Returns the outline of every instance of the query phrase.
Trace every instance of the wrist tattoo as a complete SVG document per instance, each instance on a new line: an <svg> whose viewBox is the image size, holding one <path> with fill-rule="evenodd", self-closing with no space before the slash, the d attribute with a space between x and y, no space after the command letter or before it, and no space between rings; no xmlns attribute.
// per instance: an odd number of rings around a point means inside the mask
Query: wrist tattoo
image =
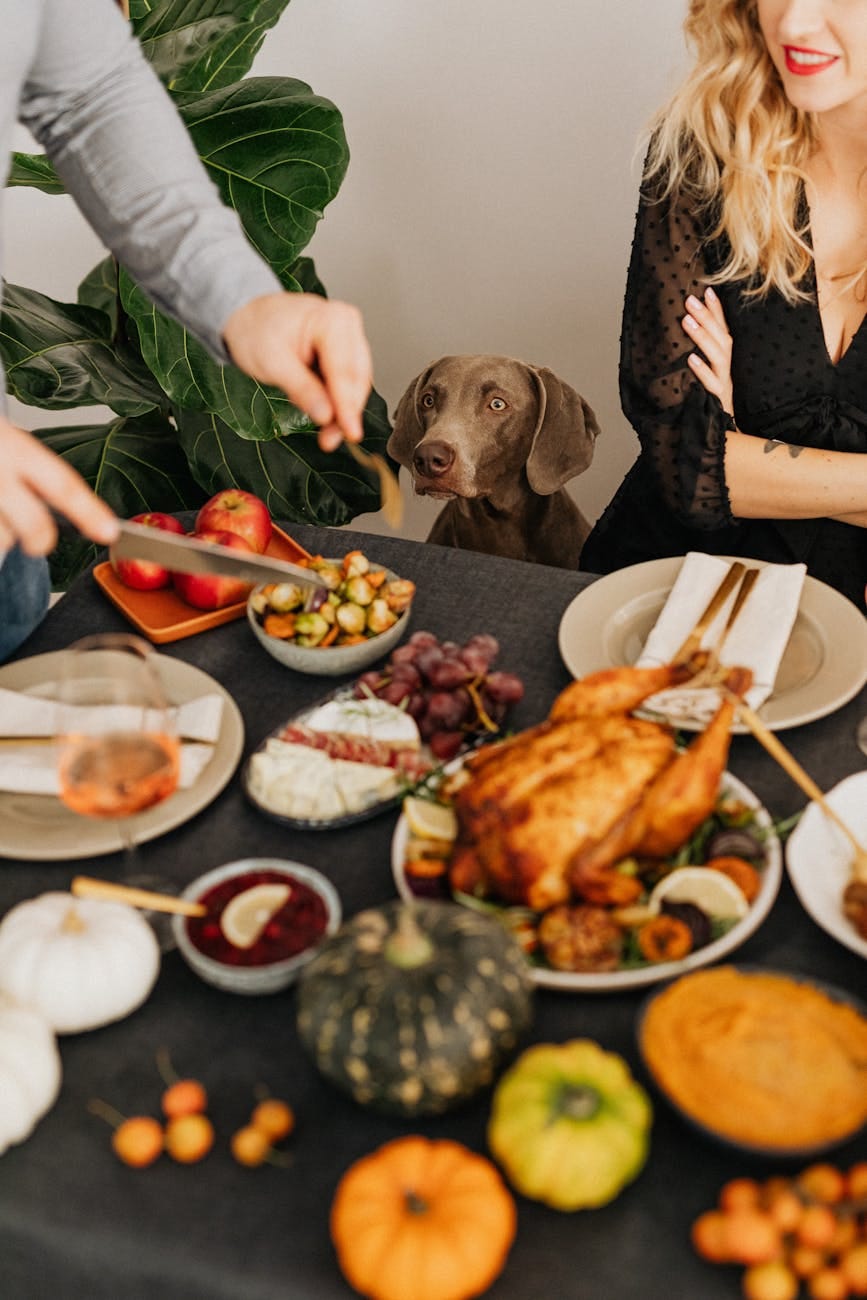
<svg viewBox="0 0 867 1300"><path fill-rule="evenodd" d="M780 440L776 439L767 439L764 445L763 450L765 454L769 454L779 448L785 448L788 452L790 458L795 459L803 452L804 446L787 444Z"/></svg>

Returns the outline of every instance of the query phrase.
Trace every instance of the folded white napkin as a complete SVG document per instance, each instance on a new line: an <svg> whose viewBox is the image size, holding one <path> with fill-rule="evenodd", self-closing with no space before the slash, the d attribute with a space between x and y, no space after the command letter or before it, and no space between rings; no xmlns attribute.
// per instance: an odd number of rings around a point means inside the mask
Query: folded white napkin
<svg viewBox="0 0 867 1300"><path fill-rule="evenodd" d="M721 649L720 662L726 666L742 666L753 670L753 684L745 699L756 710L772 693L777 672L796 618L806 571L805 564L784 565L768 564L761 567L759 575ZM638 666L657 666L671 661L700 617L730 566L726 559L691 551L685 558L667 600L637 662ZM678 688L657 693L646 701L643 708L664 714L673 721L707 722L719 706L718 690ZM705 633L701 647L711 649L719 640L737 592L737 586Z"/></svg>
<svg viewBox="0 0 867 1300"><path fill-rule="evenodd" d="M191 787L210 760L220 729L223 700L219 694L209 694L184 703L171 710L177 734L182 737L179 784L182 789ZM13 744L8 739L0 747L0 792L58 795L56 746L52 744ZM56 734L59 718L58 704L53 699L0 688L0 737L13 739L21 737L50 737ZM119 706L105 706L99 709L100 715L108 714L117 730L125 725L141 726L141 711ZM67 726L73 713L80 713L82 726L86 730L87 718L95 709L82 706L63 710Z"/></svg>

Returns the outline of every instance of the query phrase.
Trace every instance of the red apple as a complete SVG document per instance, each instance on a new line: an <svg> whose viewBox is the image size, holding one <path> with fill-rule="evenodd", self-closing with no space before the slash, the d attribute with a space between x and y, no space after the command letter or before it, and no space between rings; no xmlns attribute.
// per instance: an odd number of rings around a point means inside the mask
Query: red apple
<svg viewBox="0 0 867 1300"><path fill-rule="evenodd" d="M113 570L120 581L126 586L136 590L147 591L163 588L170 585L172 575L168 569L154 562L131 558L117 558L110 552L110 558ZM148 512L133 516L131 522L180 534L184 533L184 527L177 519L168 514L160 512Z"/></svg>
<svg viewBox="0 0 867 1300"><path fill-rule="evenodd" d="M216 610L245 599L252 586L230 576L215 574L196 574L177 571L173 575L173 583L177 593L183 601L196 608L204 610ZM198 530L190 535L199 540L219 544L252 554L254 550L241 535L227 531L211 530Z"/></svg>
<svg viewBox="0 0 867 1300"><path fill-rule="evenodd" d="M226 488L215 494L201 508L194 523L196 531L207 530L232 532L244 537L255 552L264 554L272 534L272 525L270 513L264 502L254 494L238 488Z"/></svg>

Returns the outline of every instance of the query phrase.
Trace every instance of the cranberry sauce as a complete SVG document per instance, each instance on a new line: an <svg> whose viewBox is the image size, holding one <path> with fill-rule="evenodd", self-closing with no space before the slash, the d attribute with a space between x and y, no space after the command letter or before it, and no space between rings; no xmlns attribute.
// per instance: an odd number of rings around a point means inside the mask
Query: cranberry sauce
<svg viewBox="0 0 867 1300"><path fill-rule="evenodd" d="M308 885L289 873L264 869L247 872L223 881L209 889L196 900L206 904L206 916L186 919L187 931L192 944L207 957L230 966L259 966L287 959L317 943L325 932L327 921L326 904L319 894ZM221 913L232 898L246 889L265 883L285 883L291 887L290 896L271 918L254 944L249 948L243 949L230 942L223 933L220 922Z"/></svg>

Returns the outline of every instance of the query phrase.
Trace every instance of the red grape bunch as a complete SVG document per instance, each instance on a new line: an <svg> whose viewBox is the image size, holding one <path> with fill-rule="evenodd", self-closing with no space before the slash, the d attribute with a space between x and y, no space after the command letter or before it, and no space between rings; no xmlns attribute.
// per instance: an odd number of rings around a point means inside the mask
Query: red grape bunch
<svg viewBox="0 0 867 1300"><path fill-rule="evenodd" d="M473 734L498 731L510 704L517 702L524 696L523 682L515 674L490 670L499 652L497 639L487 634L475 634L462 646L452 641L440 641L432 632L418 631L395 650L382 668L364 673L356 683L355 694L360 697L372 694L396 706L404 707L415 720L422 738L436 757L444 761L453 757Z"/></svg>

